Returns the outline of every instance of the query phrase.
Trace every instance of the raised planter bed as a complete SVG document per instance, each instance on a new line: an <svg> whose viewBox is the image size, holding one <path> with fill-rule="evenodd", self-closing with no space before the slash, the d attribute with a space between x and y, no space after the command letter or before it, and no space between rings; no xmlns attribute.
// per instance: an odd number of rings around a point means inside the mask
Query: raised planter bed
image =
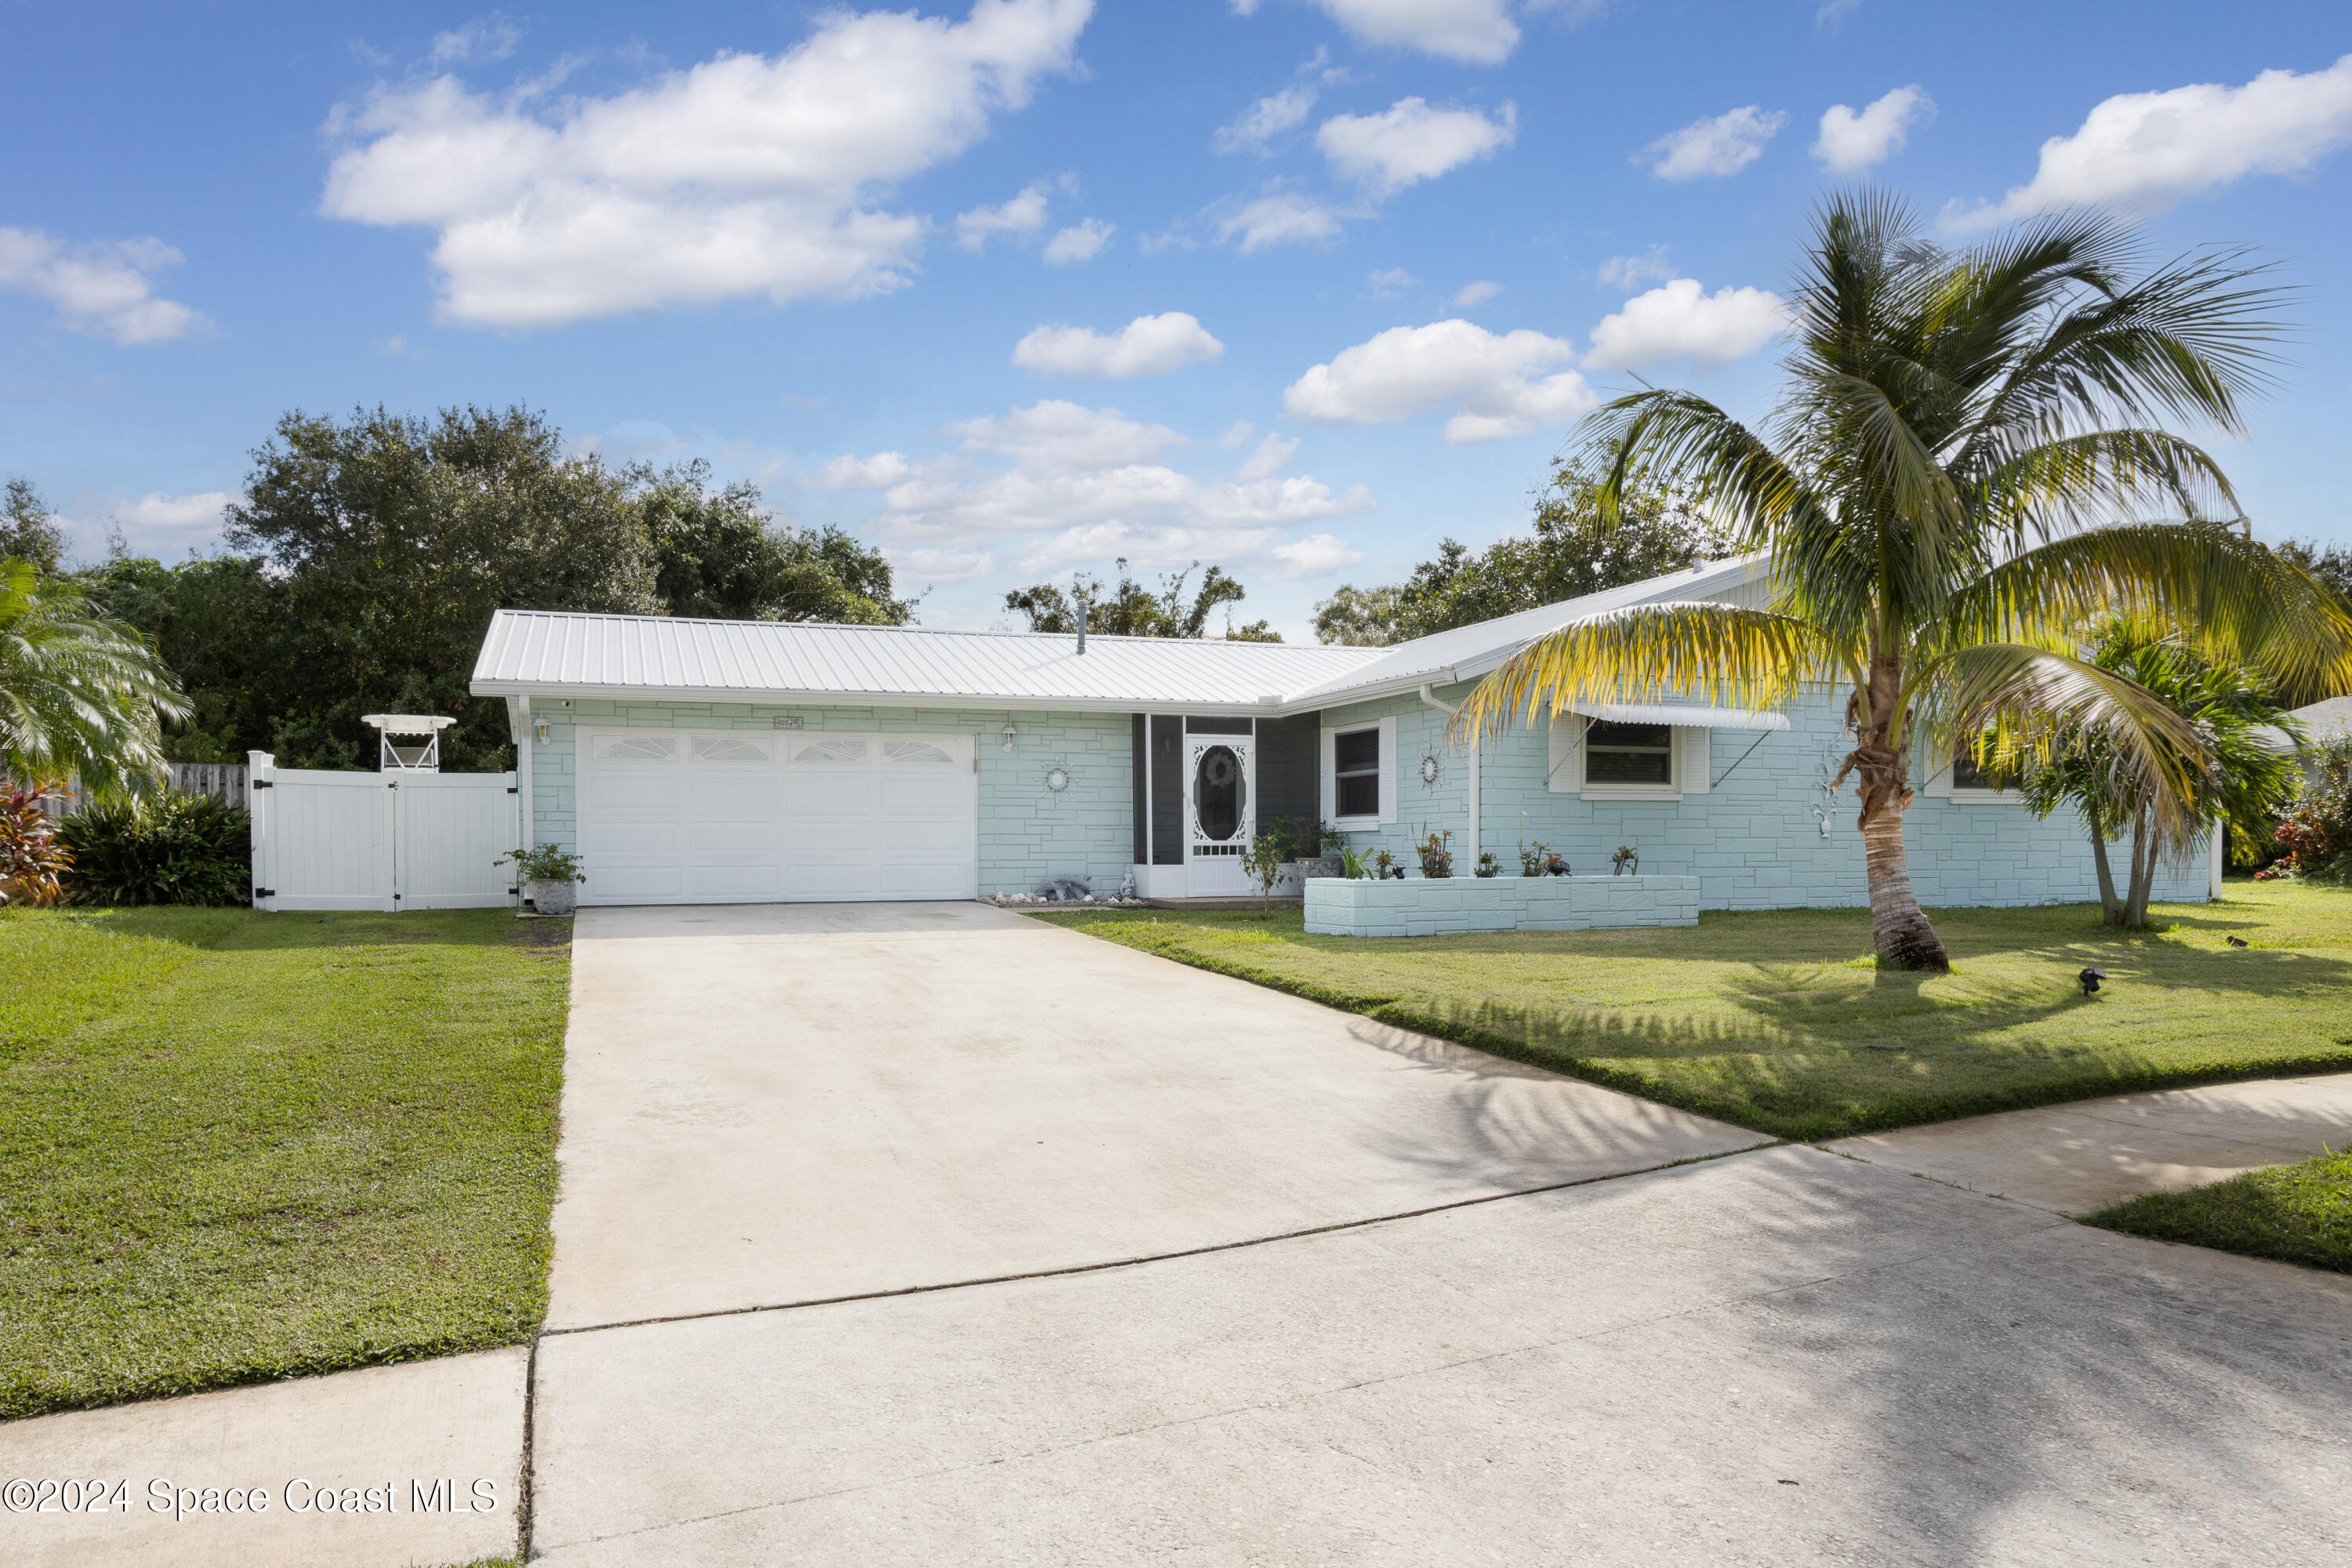
<svg viewBox="0 0 2352 1568"><path fill-rule="evenodd" d="M1305 928L1310 933L1362 936L1412 936L1507 931L1551 931L1696 924L1700 885L1696 876L1393 879L1311 879L1305 885Z"/></svg>

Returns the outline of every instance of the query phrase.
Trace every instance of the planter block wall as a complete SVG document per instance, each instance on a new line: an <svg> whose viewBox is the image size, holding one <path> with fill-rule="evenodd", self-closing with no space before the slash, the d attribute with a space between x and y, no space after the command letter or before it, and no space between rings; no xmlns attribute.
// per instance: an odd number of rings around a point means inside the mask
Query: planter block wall
<svg viewBox="0 0 2352 1568"><path fill-rule="evenodd" d="M1689 876L1638 876L1620 877L1365 879L1313 879L1305 885L1305 923L1307 932L1357 936L1415 936L1506 931L1563 930L1696 924L1699 908L1699 879Z"/></svg>

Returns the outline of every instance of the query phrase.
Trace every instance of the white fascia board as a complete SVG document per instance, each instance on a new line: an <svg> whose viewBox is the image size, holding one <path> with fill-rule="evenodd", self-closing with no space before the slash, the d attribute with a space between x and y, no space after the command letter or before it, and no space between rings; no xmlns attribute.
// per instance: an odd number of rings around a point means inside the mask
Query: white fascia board
<svg viewBox="0 0 2352 1568"><path fill-rule="evenodd" d="M988 711L1095 712L1123 715L1149 712L1227 717L1275 717L1286 710L1267 704L1195 701L1173 703L1165 699L1073 698L972 694L751 689L682 686L622 687L591 684L549 684L485 680L470 684L472 694L486 697L529 696L650 703L682 701L791 707L886 707L969 710Z"/></svg>

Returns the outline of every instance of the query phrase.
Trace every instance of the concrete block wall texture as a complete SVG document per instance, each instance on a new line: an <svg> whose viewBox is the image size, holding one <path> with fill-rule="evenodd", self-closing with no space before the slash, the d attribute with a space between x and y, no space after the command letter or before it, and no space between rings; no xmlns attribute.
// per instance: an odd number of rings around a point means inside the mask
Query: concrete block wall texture
<svg viewBox="0 0 2352 1568"><path fill-rule="evenodd" d="M1697 877L1535 878L1514 876L1490 879L1313 879L1306 886L1305 924L1309 932L1354 936L1414 936L1518 930L1574 930L1696 924L1701 902Z"/></svg>
<svg viewBox="0 0 2352 1568"><path fill-rule="evenodd" d="M577 699L567 708L541 699L531 718L550 724L550 740L532 748L534 839L576 848L575 735L580 726L772 731L777 716L798 716L805 731L975 734L979 766L979 889L982 893L1031 891L1045 875L1085 875L1097 892L1114 892L1132 866L1130 721L1126 714L1013 712L979 710L623 701ZM1069 773L1069 786L1059 794L1045 788L1045 774L1055 766ZM1003 731L1009 722L1015 731L1011 752L1005 750Z"/></svg>
<svg viewBox="0 0 2352 1568"><path fill-rule="evenodd" d="M1619 845L1638 848L1642 873L1697 876L1703 908L1736 910L1867 905L1866 879L1852 779L1833 794L1827 786L1851 743L1843 725L1843 698L1822 690L1790 706L1789 731L1716 731L1710 736L1710 791L1667 801L1589 801L1546 788L1551 752L1544 729L1516 728L1486 748L1481 757L1482 843L1511 874L1520 845L1542 841L1580 873L1605 871ZM1910 870L1920 901L1928 906L2014 906L2096 900L2096 883L2086 834L2071 810L2042 821L2016 804L1962 802L1921 793L1904 817ZM1467 754L1445 743L1447 715L1409 696L1325 711L1327 730L1397 720L1396 823L1348 837L1359 851L1390 850L1407 868L1418 868L1412 847L1428 830L1451 829L1456 876L1467 875ZM2154 893L2158 900L2201 900L2207 894L2206 859L2200 853L2190 866L2160 868ZM1418 769L1424 755L1438 759L1438 781L1424 786ZM1466 684L1433 693L1451 704L1468 695ZM2110 847L2120 870L2128 846Z"/></svg>

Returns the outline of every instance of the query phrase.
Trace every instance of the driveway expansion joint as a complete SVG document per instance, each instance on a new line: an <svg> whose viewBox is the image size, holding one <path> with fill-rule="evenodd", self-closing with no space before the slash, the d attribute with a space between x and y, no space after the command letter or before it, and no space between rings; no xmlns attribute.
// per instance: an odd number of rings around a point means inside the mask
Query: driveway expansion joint
<svg viewBox="0 0 2352 1568"><path fill-rule="evenodd" d="M1588 1186L1789 1146L1785 1140L1766 1140L1741 1149L1688 1156L1654 1164L1284 1232L1193 1247L1062 1267L803 1300L648 1317L545 1330L532 1344L534 1363L539 1342L548 1339L695 1321L791 1311L1099 1273L1252 1248L1272 1244L1369 1228L1415 1218Z"/></svg>

